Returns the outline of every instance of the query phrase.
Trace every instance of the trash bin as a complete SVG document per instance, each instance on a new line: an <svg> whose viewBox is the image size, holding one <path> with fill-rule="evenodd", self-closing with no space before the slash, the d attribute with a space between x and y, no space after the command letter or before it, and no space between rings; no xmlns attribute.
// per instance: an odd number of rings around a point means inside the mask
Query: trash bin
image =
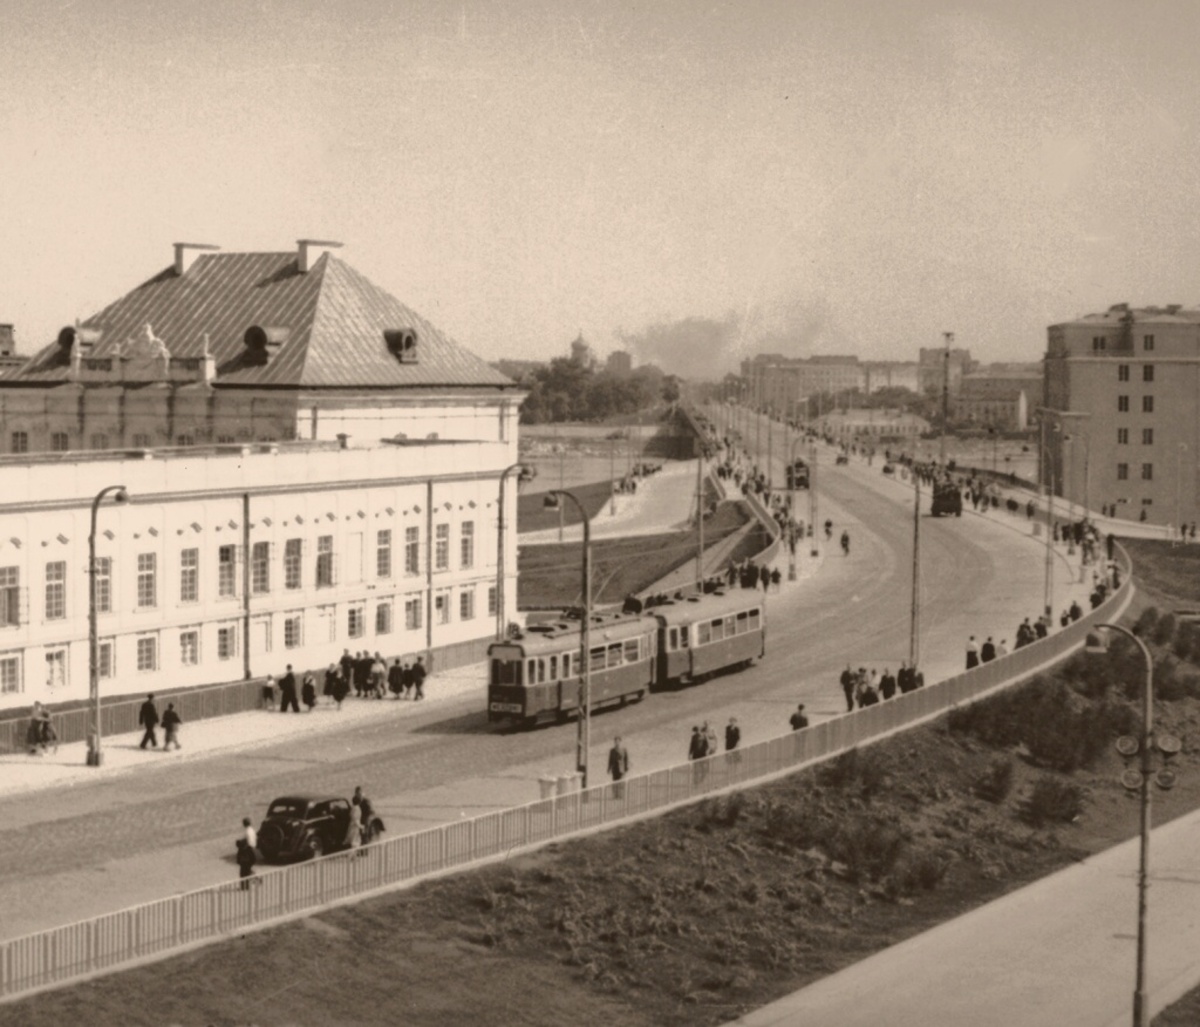
<svg viewBox="0 0 1200 1027"><path fill-rule="evenodd" d="M542 800L554 797L558 783L558 778L551 776L539 776L540 796Z"/></svg>
<svg viewBox="0 0 1200 1027"><path fill-rule="evenodd" d="M578 789L579 774L575 773L569 774L559 775L557 779L557 788L559 796L567 795Z"/></svg>

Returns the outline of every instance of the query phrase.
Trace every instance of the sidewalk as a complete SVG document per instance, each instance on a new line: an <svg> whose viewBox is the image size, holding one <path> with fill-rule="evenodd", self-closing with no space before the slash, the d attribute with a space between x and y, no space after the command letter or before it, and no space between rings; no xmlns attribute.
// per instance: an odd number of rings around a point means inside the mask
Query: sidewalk
<svg viewBox="0 0 1200 1027"><path fill-rule="evenodd" d="M1138 839L1133 839L877 954L735 1021L745 1027L818 1024L822 1027L965 1025L972 1027L1117 1027L1130 1022L1135 978ZM1152 834L1147 957L1150 1012L1153 1016L1187 992L1200 978L1200 921L1196 903L1200 879L1200 811L1156 829Z"/></svg>

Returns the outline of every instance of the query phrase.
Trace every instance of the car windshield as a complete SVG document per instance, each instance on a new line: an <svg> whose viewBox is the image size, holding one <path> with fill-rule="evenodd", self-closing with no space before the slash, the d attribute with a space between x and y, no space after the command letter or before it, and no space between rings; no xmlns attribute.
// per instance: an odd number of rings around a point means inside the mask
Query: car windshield
<svg viewBox="0 0 1200 1027"><path fill-rule="evenodd" d="M289 816L298 817L304 815L307 805L305 801L297 799L277 799L270 805L267 816Z"/></svg>

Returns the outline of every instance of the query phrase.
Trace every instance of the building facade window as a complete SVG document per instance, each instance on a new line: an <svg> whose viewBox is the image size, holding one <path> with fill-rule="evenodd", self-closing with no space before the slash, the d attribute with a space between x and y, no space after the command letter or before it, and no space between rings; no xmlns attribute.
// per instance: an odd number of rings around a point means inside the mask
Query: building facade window
<svg viewBox="0 0 1200 1027"><path fill-rule="evenodd" d="M94 450L106 450L108 447L108 435L101 433L92 433L90 441L90 448Z"/></svg>
<svg viewBox="0 0 1200 1027"><path fill-rule="evenodd" d="M1117 398L1117 406L1118 412L1129 412L1129 395L1119 395Z"/></svg>
<svg viewBox="0 0 1200 1027"><path fill-rule="evenodd" d="M1143 480L1153 480L1153 467L1152 463L1142 463L1141 476Z"/></svg>
<svg viewBox="0 0 1200 1027"><path fill-rule="evenodd" d="M437 524L435 530L435 556L434 569L439 571L449 569L450 524Z"/></svg>
<svg viewBox="0 0 1200 1027"><path fill-rule="evenodd" d="M252 548L251 584L253 594L267 594L270 590L270 543L266 541L254 542Z"/></svg>
<svg viewBox="0 0 1200 1027"><path fill-rule="evenodd" d="M185 603L198 601L199 559L199 548L188 548L181 551L180 558L180 600Z"/></svg>
<svg viewBox="0 0 1200 1027"><path fill-rule="evenodd" d="M1153 395L1147 395L1142 397L1142 413L1153 413L1154 409L1154 399Z"/></svg>
<svg viewBox="0 0 1200 1027"><path fill-rule="evenodd" d="M1142 369L1143 371L1143 382L1154 382L1154 371L1155 369L1153 364L1145 364Z"/></svg>
<svg viewBox="0 0 1200 1027"><path fill-rule="evenodd" d="M97 672L99 677L103 679L111 679L115 674L115 643L111 638L97 642Z"/></svg>
<svg viewBox="0 0 1200 1027"><path fill-rule="evenodd" d="M1118 445L1126 445L1129 441L1129 428L1118 428L1117 433L1117 441Z"/></svg>
<svg viewBox="0 0 1200 1027"><path fill-rule="evenodd" d="M108 557L97 557L95 561L95 605L98 613L110 613L112 608L112 560Z"/></svg>
<svg viewBox="0 0 1200 1027"><path fill-rule="evenodd" d="M408 527L405 531L405 575L410 576L420 575L420 527Z"/></svg>
<svg viewBox="0 0 1200 1027"><path fill-rule="evenodd" d="M13 453L27 453L29 449L28 433L24 431L15 431L11 433L10 442L10 451Z"/></svg>
<svg viewBox="0 0 1200 1027"><path fill-rule="evenodd" d="M21 622L21 615L20 568L16 566L0 567L0 627L12 627L19 626Z"/></svg>
<svg viewBox="0 0 1200 1027"><path fill-rule="evenodd" d="M149 435L144 433L135 433L132 437L132 441L131 445L135 448L145 449L151 447L151 439Z"/></svg>
<svg viewBox="0 0 1200 1027"><path fill-rule="evenodd" d="M1122 462L1117 464L1117 480L1128 480L1129 464Z"/></svg>
<svg viewBox="0 0 1200 1027"><path fill-rule="evenodd" d="M67 682L67 653L65 649L48 650L45 655L46 671L46 686L51 689L61 688Z"/></svg>
<svg viewBox="0 0 1200 1027"><path fill-rule="evenodd" d="M1092 344L1093 351L1104 351L1106 348L1106 341L1105 337L1102 336L1098 337L1093 337Z"/></svg>
<svg viewBox="0 0 1200 1027"><path fill-rule="evenodd" d="M218 597L232 597L236 595L236 545L223 545L218 548Z"/></svg>
<svg viewBox="0 0 1200 1027"><path fill-rule="evenodd" d="M422 614L423 602L420 598L412 598L405 601L405 626L406 630L412 631L421 629L423 620Z"/></svg>
<svg viewBox="0 0 1200 1027"><path fill-rule="evenodd" d="M193 628L180 632L180 663L185 666L194 666L199 664L199 632Z"/></svg>
<svg viewBox="0 0 1200 1027"><path fill-rule="evenodd" d="M498 612L498 597L497 588L494 584L488 587L487 596L487 610L488 616L495 616Z"/></svg>
<svg viewBox="0 0 1200 1027"><path fill-rule="evenodd" d="M156 572L156 553L144 553L137 556L137 608L147 609L156 607L157 603Z"/></svg>
<svg viewBox="0 0 1200 1027"><path fill-rule="evenodd" d="M459 593L460 611L460 621L466 621L473 620L475 616L475 593L473 589L465 589Z"/></svg>
<svg viewBox="0 0 1200 1027"><path fill-rule="evenodd" d="M157 670L157 636L143 636L138 638L136 643L137 661L137 671L142 672L149 672Z"/></svg>
<svg viewBox="0 0 1200 1027"><path fill-rule="evenodd" d="M217 654L219 660L226 660L236 657L238 649L237 627L231 625L217 628Z"/></svg>
<svg viewBox="0 0 1200 1027"><path fill-rule="evenodd" d="M54 561L46 563L45 616L45 620L55 620L64 619L66 615L65 594L66 563L62 561Z"/></svg>
<svg viewBox="0 0 1200 1027"><path fill-rule="evenodd" d="M285 589L290 590L300 589L302 584L302 539L294 538L285 541L284 559Z"/></svg>
<svg viewBox="0 0 1200 1027"><path fill-rule="evenodd" d="M70 446L70 439L68 434L64 432L53 432L50 437L50 449L54 452L65 452L69 450Z"/></svg>
<svg viewBox="0 0 1200 1027"><path fill-rule="evenodd" d="M392 534L390 530L378 530L377 535L376 562L376 574L378 578L390 578L392 574Z"/></svg>
<svg viewBox="0 0 1200 1027"><path fill-rule="evenodd" d="M21 671L21 656L16 654L2 654L0 658L0 694L17 694L23 692L23 685Z"/></svg>
<svg viewBox="0 0 1200 1027"><path fill-rule="evenodd" d="M1153 351L1155 348L1155 339L1154 335L1145 335L1143 338L1143 347L1144 351Z"/></svg>
<svg viewBox="0 0 1200 1027"><path fill-rule="evenodd" d="M1120 364L1117 369L1118 371L1118 382L1128 382L1130 379L1130 366L1127 364Z"/></svg>
<svg viewBox="0 0 1200 1027"><path fill-rule="evenodd" d="M435 596L434 617L434 623L441 625L450 623L450 597L449 593L442 593Z"/></svg>
<svg viewBox="0 0 1200 1027"><path fill-rule="evenodd" d="M474 521L464 521L461 526L460 552L462 569L471 569L474 564Z"/></svg>
<svg viewBox="0 0 1200 1027"><path fill-rule="evenodd" d="M1152 445L1154 441L1154 428L1143 428L1142 433L1142 443L1145 445Z"/></svg>
<svg viewBox="0 0 1200 1027"><path fill-rule="evenodd" d="M326 535L318 537L316 569L316 588L330 587L334 584L333 565L333 535Z"/></svg>
<svg viewBox="0 0 1200 1027"><path fill-rule="evenodd" d="M302 614L296 613L285 616L284 623L284 640L285 648L290 649L297 648L302 645Z"/></svg>
<svg viewBox="0 0 1200 1027"><path fill-rule="evenodd" d="M363 636L365 629L365 614L363 606L351 606L348 610L348 636L351 638L358 638Z"/></svg>
<svg viewBox="0 0 1200 1027"><path fill-rule="evenodd" d="M392 604L389 602L382 602L377 605L375 613L375 634L382 635L390 634L392 630Z"/></svg>

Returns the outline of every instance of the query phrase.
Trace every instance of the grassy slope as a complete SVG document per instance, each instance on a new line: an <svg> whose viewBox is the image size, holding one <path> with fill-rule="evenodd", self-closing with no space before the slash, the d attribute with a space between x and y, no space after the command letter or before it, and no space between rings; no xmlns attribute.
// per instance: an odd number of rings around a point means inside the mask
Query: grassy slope
<svg viewBox="0 0 1200 1027"><path fill-rule="evenodd" d="M950 732L945 718L841 760L744 793L456 876L80 986L0 1008L0 1025L212 1023L459 1024L465 1022L550 1025L618 1019L628 1024L723 1024L738 1014L1137 832L1137 806L1118 785L1119 760L1107 745L1089 770L1063 775L1032 764L1021 747L995 748L962 731ZM1086 806L1076 822L1033 829L1021 815L1034 784L1047 779L1082 788ZM1185 754L1179 785L1158 808L1165 819L1200 805L1200 759ZM1162 724L1192 739L1200 719L1196 697L1163 703ZM1012 766L1011 790L997 803L980 798L976 787L999 758ZM1089 702L1072 690L1076 713Z"/></svg>

